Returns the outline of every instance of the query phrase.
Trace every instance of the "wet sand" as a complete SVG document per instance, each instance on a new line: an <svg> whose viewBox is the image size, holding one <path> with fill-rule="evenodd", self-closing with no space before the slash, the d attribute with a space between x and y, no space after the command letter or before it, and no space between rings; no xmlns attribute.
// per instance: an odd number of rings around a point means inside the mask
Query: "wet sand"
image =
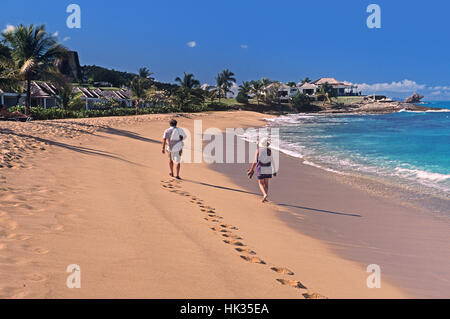
<svg viewBox="0 0 450 319"><path fill-rule="evenodd" d="M335 252L347 259L358 263L363 267L373 264L380 265L383 279L388 279L413 297L424 298L448 298L450 294L450 226L448 219L439 218L423 209L415 208L394 199L397 195L390 198L375 195L362 188L363 182L351 185L336 174L303 164L300 159L281 154L279 175L270 181L270 200L286 212L278 216L287 225L300 233L319 239L324 242ZM249 169L249 164L212 164L211 168L230 177L233 182L248 191L256 194L260 193L256 180L248 180L245 171Z"/></svg>

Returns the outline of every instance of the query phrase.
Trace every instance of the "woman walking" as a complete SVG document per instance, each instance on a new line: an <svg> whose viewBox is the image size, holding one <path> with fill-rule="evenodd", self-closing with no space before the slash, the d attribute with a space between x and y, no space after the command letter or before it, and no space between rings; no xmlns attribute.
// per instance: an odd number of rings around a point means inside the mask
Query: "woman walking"
<svg viewBox="0 0 450 319"><path fill-rule="evenodd" d="M262 138L258 144L258 148L255 155L255 159L248 173L249 177L253 176L256 168L256 173L258 180L258 184L262 192L263 196L262 203L267 202L269 189L269 180L272 176L276 176L276 172L274 172L272 162L272 152L270 148L270 141L266 138Z"/></svg>

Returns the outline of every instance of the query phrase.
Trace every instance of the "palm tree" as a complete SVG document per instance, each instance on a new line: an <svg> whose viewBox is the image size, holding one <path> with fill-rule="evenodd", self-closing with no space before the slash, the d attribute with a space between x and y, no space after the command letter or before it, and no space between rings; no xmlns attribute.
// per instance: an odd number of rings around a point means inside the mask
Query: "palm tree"
<svg viewBox="0 0 450 319"><path fill-rule="evenodd" d="M14 63L12 59L10 49L6 46L0 43L0 89L7 91L24 91L19 88L21 87L20 82L16 77L16 73L14 69Z"/></svg>
<svg viewBox="0 0 450 319"><path fill-rule="evenodd" d="M247 95L251 93L252 89L252 84L250 82L246 81L244 81L239 87L239 93L244 94L242 95Z"/></svg>
<svg viewBox="0 0 450 319"><path fill-rule="evenodd" d="M151 75L155 74L154 73L150 71L147 67L143 67L138 70L138 75L143 78L151 80L153 80L153 78L151 78Z"/></svg>
<svg viewBox="0 0 450 319"><path fill-rule="evenodd" d="M286 85L292 88L296 86L296 83L292 81L288 82L287 81Z"/></svg>
<svg viewBox="0 0 450 319"><path fill-rule="evenodd" d="M12 30L6 31L2 33L5 42L11 51L11 57L14 64L14 68L17 78L25 80L27 93L25 114L30 114L31 96L31 83L33 79L40 78L38 79L52 78L56 72L55 62L66 55L67 49L57 42L56 38L46 33L44 25L38 26L31 25L29 26L20 25Z"/></svg>
<svg viewBox="0 0 450 319"><path fill-rule="evenodd" d="M219 91L219 100L220 102L221 93L223 92L224 97L226 98L227 93L231 92L231 88L234 82L235 84L236 82L236 78L234 78L235 74L228 69L224 69L221 73L220 72L216 78L217 87Z"/></svg>
<svg viewBox="0 0 450 319"><path fill-rule="evenodd" d="M308 77L304 78L302 81L301 80L302 84L311 82L310 78Z"/></svg>
<svg viewBox="0 0 450 319"><path fill-rule="evenodd" d="M74 96L73 91L73 84L68 81L63 81L59 82L59 81L55 83L54 84L58 91L58 95L57 99L59 103L60 106L65 109L69 109L68 108L69 103Z"/></svg>
<svg viewBox="0 0 450 319"><path fill-rule="evenodd" d="M265 86L261 80L257 80L259 81L252 81L251 84L252 86L251 91L255 96L256 97L258 106L259 106L259 102L263 89L264 91Z"/></svg>
<svg viewBox="0 0 450 319"><path fill-rule="evenodd" d="M173 103L177 106L183 111L189 110L190 106L197 105L204 103L206 91L200 88L200 82L194 78L193 74L184 73L183 80L179 76L174 80L179 83L180 87L176 91L172 99Z"/></svg>
<svg viewBox="0 0 450 319"><path fill-rule="evenodd" d="M168 96L166 91L160 90L154 85L153 86L146 90L145 94L146 100L154 105L157 105L162 104L168 101Z"/></svg>
<svg viewBox="0 0 450 319"><path fill-rule="evenodd" d="M188 74L184 72L184 75L182 80L180 77L176 77L175 82L178 82L182 88L190 90L191 89L197 88L200 86L200 82L198 80L194 79L194 75L192 74Z"/></svg>
<svg viewBox="0 0 450 319"><path fill-rule="evenodd" d="M146 96L146 91L150 88L151 84L151 83L148 79L141 77L137 76L131 81L130 86L132 97L135 102L136 111L136 115L138 115L140 105L145 102Z"/></svg>
<svg viewBox="0 0 450 319"><path fill-rule="evenodd" d="M264 87L266 87L272 83L274 82L268 78L263 78L260 80Z"/></svg>
<svg viewBox="0 0 450 319"><path fill-rule="evenodd" d="M150 88L154 79L150 77L153 73L148 69L149 68L144 67L138 70L138 75L131 81L130 86L132 97L135 102L136 111L136 115L138 115L140 105L145 102L148 96L147 92Z"/></svg>

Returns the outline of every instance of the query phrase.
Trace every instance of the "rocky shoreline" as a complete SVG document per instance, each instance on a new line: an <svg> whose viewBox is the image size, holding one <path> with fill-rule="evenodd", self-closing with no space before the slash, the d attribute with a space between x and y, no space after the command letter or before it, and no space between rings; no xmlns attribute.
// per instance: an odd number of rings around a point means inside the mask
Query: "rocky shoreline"
<svg viewBox="0 0 450 319"><path fill-rule="evenodd" d="M398 112L403 110L406 111L424 112L429 111L437 111L442 109L426 107L410 103L400 102L360 102L347 105L339 105L327 106L322 110L317 113L369 113L382 114L393 113Z"/></svg>

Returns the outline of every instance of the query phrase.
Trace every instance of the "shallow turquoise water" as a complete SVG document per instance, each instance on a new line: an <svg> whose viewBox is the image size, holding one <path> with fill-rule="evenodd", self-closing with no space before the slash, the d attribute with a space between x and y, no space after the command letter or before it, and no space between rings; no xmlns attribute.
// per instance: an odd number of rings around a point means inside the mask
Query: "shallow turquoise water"
<svg viewBox="0 0 450 319"><path fill-rule="evenodd" d="M423 104L432 107L446 107L449 112L400 112L391 114L375 115L348 114L344 115L322 115L298 114L283 116L271 121L270 125L280 128L280 149L287 154L303 158L305 163L340 173L348 173L355 172L391 178L401 183L426 186L442 196L448 196L450 191L450 102L431 102Z"/></svg>

